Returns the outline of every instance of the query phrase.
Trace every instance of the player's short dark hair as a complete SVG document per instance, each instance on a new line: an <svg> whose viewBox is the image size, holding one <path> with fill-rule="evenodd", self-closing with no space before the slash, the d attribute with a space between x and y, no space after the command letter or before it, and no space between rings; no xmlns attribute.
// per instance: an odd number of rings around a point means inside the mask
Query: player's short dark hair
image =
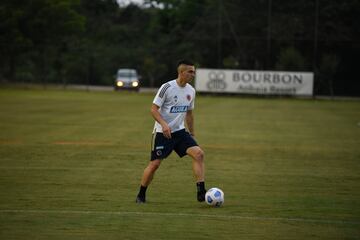
<svg viewBox="0 0 360 240"><path fill-rule="evenodd" d="M195 64L193 62L186 59L181 59L183 60L178 61L177 67L178 67L183 64L185 65L194 66Z"/></svg>

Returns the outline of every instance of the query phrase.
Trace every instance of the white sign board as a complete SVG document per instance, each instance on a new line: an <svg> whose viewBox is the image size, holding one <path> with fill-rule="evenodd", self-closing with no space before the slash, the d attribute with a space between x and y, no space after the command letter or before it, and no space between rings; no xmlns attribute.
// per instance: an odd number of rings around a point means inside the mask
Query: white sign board
<svg viewBox="0 0 360 240"><path fill-rule="evenodd" d="M195 87L198 92L239 93L272 95L293 95L312 96L313 92L313 83L314 75L310 72L290 72L268 71L258 71L236 70L214 69L200 69L202 68L196 70L196 74Z"/></svg>

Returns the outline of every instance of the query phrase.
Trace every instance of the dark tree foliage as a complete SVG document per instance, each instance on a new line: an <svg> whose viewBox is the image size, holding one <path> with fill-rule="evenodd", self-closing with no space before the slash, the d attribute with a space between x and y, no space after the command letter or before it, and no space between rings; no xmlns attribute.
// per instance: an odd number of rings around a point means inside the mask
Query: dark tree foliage
<svg viewBox="0 0 360 240"><path fill-rule="evenodd" d="M356 25L360 19L360 2L356 0L341 1L335 0L290 1L280 0L145 0L142 6L131 4L126 6L118 4L117 0L2 0L0 7L0 81L11 81L54 83L75 83L109 85L113 83L115 71L119 68L129 67L139 69L144 86L158 86L163 82L176 77L175 65L179 58L188 58L194 61L199 67L265 70L313 71L315 75L315 94L348 95L360 95L360 85L357 80L356 72L360 46L359 29Z"/></svg>
<svg viewBox="0 0 360 240"><path fill-rule="evenodd" d="M9 81L13 81L20 77L21 80L46 82L51 79L51 74L57 74L56 80L61 80L64 63L62 60L68 54L67 50L73 39L77 38L79 33L84 30L85 18L76 11L77 1L69 0L56 1L46 0L5 0L0 2L0 52L1 56L0 77Z"/></svg>

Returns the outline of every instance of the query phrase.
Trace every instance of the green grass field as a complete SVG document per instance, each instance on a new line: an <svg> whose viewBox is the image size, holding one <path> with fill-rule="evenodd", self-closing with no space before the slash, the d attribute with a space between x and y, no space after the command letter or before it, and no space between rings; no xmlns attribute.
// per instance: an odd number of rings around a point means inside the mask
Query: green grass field
<svg viewBox="0 0 360 240"><path fill-rule="evenodd" d="M225 192L225 205L220 208L211 208L196 201L196 190L191 168L191 160L187 157L180 159L174 154L164 161L148 191L148 203L142 206L134 203L143 169L148 163L153 122L149 112L153 94L43 90L1 89L0 96L0 239L230 239L360 239L360 101L340 101L197 96L195 113L196 136L206 155L206 187L218 186Z"/></svg>

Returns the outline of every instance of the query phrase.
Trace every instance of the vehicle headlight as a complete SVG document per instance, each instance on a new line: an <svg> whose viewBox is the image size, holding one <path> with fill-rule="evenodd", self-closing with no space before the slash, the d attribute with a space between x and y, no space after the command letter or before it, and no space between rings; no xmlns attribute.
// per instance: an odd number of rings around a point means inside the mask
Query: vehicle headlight
<svg viewBox="0 0 360 240"><path fill-rule="evenodd" d="M117 81L117 83L116 83L118 87L121 87L125 84L121 81Z"/></svg>
<svg viewBox="0 0 360 240"><path fill-rule="evenodd" d="M135 87L136 87L140 84L137 82L132 82L132 86Z"/></svg>

